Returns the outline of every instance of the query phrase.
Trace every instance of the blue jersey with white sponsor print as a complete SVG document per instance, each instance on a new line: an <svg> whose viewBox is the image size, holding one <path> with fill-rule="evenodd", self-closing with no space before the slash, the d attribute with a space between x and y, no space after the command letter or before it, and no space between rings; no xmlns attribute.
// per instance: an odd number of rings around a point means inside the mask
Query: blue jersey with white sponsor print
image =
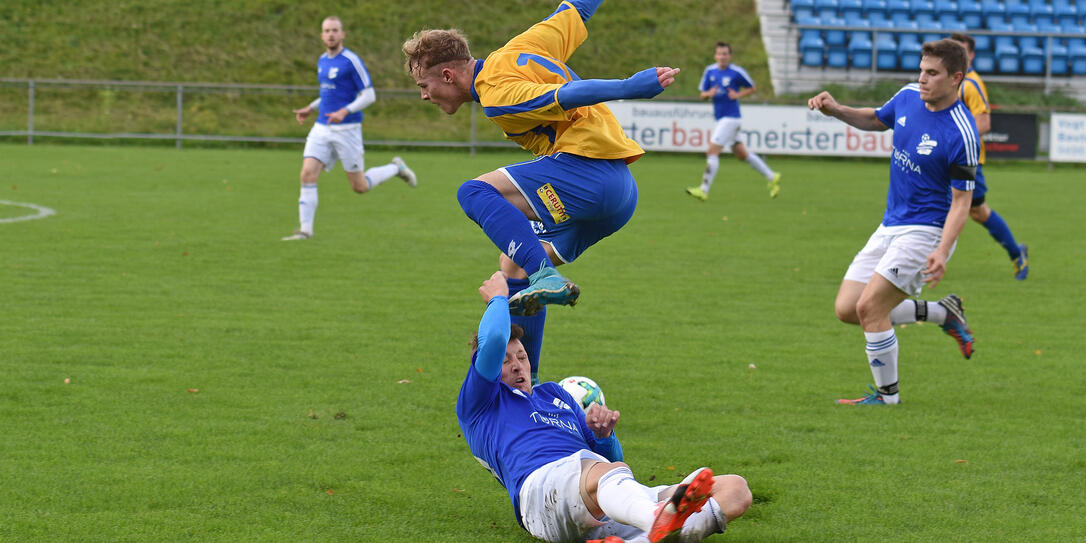
<svg viewBox="0 0 1086 543"><path fill-rule="evenodd" d="M882 223L886 226L915 225L943 227L952 199L951 187L964 191L972 191L975 183L975 170L978 164L980 141L973 117L966 106L959 100L948 108L938 111L929 111L921 98L918 84L913 83L904 87L876 112L878 119L894 131L886 211Z"/></svg>
<svg viewBox="0 0 1086 543"><path fill-rule="evenodd" d="M713 98L715 119L720 119L725 117L740 118L740 109L738 100L733 99L728 96L728 89L739 91L744 88L755 87L753 80L745 70L739 66L732 64L725 68L720 68L714 63L706 67L699 86L699 91L706 92L715 86L719 89Z"/></svg>
<svg viewBox="0 0 1086 543"><path fill-rule="evenodd" d="M318 60L318 78L320 86L320 98L318 123L328 125L328 115L345 107L356 99L357 95L372 84L369 74L362 60L351 50L344 48L338 54L331 58L326 51ZM364 115L360 112L349 113L341 123L361 123Z"/></svg>

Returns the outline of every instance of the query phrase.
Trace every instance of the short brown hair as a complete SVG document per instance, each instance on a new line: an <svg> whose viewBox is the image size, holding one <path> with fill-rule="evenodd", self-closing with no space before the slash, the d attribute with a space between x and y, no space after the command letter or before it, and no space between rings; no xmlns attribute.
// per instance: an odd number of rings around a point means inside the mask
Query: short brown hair
<svg viewBox="0 0 1086 543"><path fill-rule="evenodd" d="M715 46L715 48L721 48L723 47L728 49L730 54L732 50L730 44L726 42L722 41L718 41Z"/></svg>
<svg viewBox="0 0 1086 543"><path fill-rule="evenodd" d="M413 74L427 70L431 67L453 61L467 61L472 59L466 36L460 31L456 29L439 30L427 29L415 32L413 36L403 44L402 49L407 58L405 66L409 73Z"/></svg>
<svg viewBox="0 0 1086 543"><path fill-rule="evenodd" d="M518 340L524 335L524 330L519 325L511 324L510 329L510 336L509 341ZM476 352L478 349L478 334L474 334L470 342L472 353Z"/></svg>
<svg viewBox="0 0 1086 543"><path fill-rule="evenodd" d="M971 35L961 32L956 32L951 34L950 39L951 39L966 46L968 52L972 54L975 50L975 39Z"/></svg>
<svg viewBox="0 0 1086 543"><path fill-rule="evenodd" d="M968 67L969 63L968 55L965 48L959 43L951 39L942 39L937 41L929 42L924 43L922 47L922 56L927 56L939 58L949 74L952 75L959 72L964 75Z"/></svg>

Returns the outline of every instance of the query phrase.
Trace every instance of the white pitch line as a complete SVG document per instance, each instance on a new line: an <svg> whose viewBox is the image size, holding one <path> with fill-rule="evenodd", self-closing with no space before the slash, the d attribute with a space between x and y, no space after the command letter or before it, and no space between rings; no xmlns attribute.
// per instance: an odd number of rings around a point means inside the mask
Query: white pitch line
<svg viewBox="0 0 1086 543"><path fill-rule="evenodd" d="M0 218L0 223L9 223L21 221L25 221L45 218L56 214L56 211L50 208L29 203L24 203L2 200L0 200L0 205L6 205L30 208L36 211L36 214L16 217L4 218Z"/></svg>

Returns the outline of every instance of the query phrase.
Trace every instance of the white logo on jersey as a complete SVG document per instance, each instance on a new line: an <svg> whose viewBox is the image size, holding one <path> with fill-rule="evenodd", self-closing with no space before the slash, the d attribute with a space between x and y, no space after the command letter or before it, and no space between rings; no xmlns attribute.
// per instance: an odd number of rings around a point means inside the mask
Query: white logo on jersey
<svg viewBox="0 0 1086 543"><path fill-rule="evenodd" d="M723 77L721 81L721 86L723 87L727 87L730 85L731 79L730 77Z"/></svg>
<svg viewBox="0 0 1086 543"><path fill-rule="evenodd" d="M553 404L558 408L572 411L572 410L569 405L565 403L565 402L558 398L553 399Z"/></svg>
<svg viewBox="0 0 1086 543"><path fill-rule="evenodd" d="M897 119L897 124L901 125L903 127L907 126L906 125L906 116L901 117Z"/></svg>
<svg viewBox="0 0 1086 543"><path fill-rule="evenodd" d="M331 79L335 79L338 74L338 67L333 67L329 70L328 74L328 78Z"/></svg>
<svg viewBox="0 0 1086 543"><path fill-rule="evenodd" d="M897 165L902 171L910 171L921 176L921 170L918 164L914 163L909 153L905 150L900 150L895 147L893 151L893 163Z"/></svg>
<svg viewBox="0 0 1086 543"><path fill-rule="evenodd" d="M515 240L510 241L508 248L506 252L507 256L511 259L514 258L515 254L519 249L522 244L516 244Z"/></svg>
<svg viewBox="0 0 1086 543"><path fill-rule="evenodd" d="M937 146L938 142L930 139L929 135L926 133L922 135L920 144L917 147L917 153L921 155L931 155L933 148Z"/></svg>
<svg viewBox="0 0 1086 543"><path fill-rule="evenodd" d="M534 422L547 425L565 430L573 434L579 435L579 431L575 423L565 421L556 417L552 417L533 411L530 415L530 419Z"/></svg>

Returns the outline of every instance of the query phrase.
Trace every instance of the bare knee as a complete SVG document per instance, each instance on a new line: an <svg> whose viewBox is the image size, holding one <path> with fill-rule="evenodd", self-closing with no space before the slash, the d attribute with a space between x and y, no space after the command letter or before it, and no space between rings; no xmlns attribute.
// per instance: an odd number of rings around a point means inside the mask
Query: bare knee
<svg viewBox="0 0 1086 543"><path fill-rule="evenodd" d="M721 508L722 513L728 521L730 521L743 515L752 505L753 497L746 480L740 476L731 474L714 477L713 496Z"/></svg>
<svg viewBox="0 0 1086 543"><path fill-rule="evenodd" d="M876 310L876 304L871 301L873 300L861 298L857 303L855 309L859 324L873 320L880 316L875 314Z"/></svg>
<svg viewBox="0 0 1086 543"><path fill-rule="evenodd" d="M857 305L853 301L839 299L835 301L835 316L841 321L848 324L859 324L859 318L857 314Z"/></svg>
<svg viewBox="0 0 1086 543"><path fill-rule="evenodd" d="M357 193L360 194L366 193L371 189L368 181L362 172L358 172L357 175L348 175L352 190Z"/></svg>
<svg viewBox="0 0 1086 543"><path fill-rule="evenodd" d="M986 205L982 205L984 204L970 208L970 217L975 221L983 224L987 221L990 215L990 212Z"/></svg>

